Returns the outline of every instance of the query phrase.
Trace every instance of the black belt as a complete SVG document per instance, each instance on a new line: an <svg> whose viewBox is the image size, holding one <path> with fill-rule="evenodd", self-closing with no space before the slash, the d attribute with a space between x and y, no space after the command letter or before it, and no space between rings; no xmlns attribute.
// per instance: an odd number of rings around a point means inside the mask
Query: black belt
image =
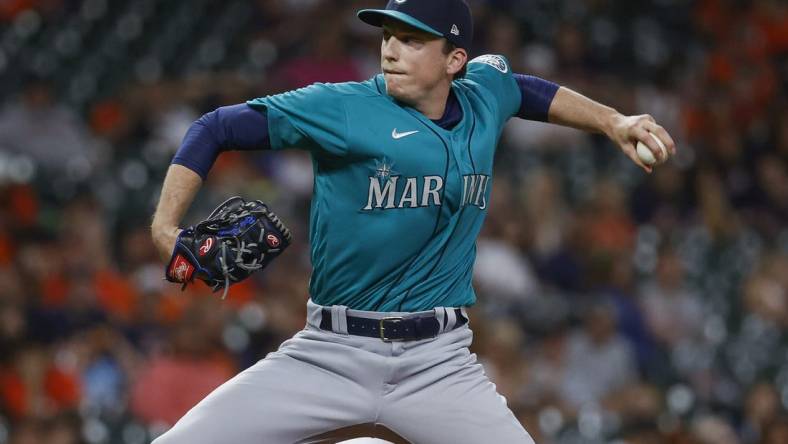
<svg viewBox="0 0 788 444"><path fill-rule="evenodd" d="M373 319L346 315L348 334L353 335L379 338L385 342L398 341L408 341L432 338L436 337L440 331L440 324L435 315L420 315L400 317L387 317L380 319ZM332 309L323 307L320 329L332 331ZM467 319L459 308L454 309L456 321L452 329L457 328L467 323ZM447 317L444 313L444 325L447 321Z"/></svg>

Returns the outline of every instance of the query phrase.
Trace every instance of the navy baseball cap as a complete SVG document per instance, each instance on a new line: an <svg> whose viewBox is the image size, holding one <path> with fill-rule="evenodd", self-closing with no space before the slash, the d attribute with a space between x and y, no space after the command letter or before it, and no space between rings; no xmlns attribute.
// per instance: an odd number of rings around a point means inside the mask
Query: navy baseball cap
<svg viewBox="0 0 788 444"><path fill-rule="evenodd" d="M396 19L416 28L446 39L459 48L470 49L473 36L473 21L470 9L465 0L390 0L384 9L364 9L358 12L358 17L363 21L374 26L381 27L384 19L389 18Z"/></svg>

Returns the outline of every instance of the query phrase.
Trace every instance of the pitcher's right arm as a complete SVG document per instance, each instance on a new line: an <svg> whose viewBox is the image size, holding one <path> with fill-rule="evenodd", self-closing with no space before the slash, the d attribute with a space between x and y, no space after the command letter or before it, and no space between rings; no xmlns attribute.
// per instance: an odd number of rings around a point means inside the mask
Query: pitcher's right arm
<svg viewBox="0 0 788 444"><path fill-rule="evenodd" d="M170 257L180 230L179 225L189 208L213 164L220 153L227 150L253 150L270 148L268 129L268 123L265 112L254 109L245 104L241 104L219 108L202 116L199 120L195 121L187 132L179 149L175 155L166 175L151 226L152 239L161 257L166 260Z"/></svg>
<svg viewBox="0 0 788 444"><path fill-rule="evenodd" d="M166 260L170 257L178 235L181 231L179 225L184 215L192 203L195 196L202 184L202 179L197 173L186 167L176 164L171 164L166 175L151 226L151 233L154 244L161 257Z"/></svg>

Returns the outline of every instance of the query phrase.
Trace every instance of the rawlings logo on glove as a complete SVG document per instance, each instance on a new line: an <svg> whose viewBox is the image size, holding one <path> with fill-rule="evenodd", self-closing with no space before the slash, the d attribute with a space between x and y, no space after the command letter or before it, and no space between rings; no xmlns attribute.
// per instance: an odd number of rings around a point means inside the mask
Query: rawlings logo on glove
<svg viewBox="0 0 788 444"><path fill-rule="evenodd" d="M199 254L200 256L204 256L210 252L214 242L214 238L212 237L208 237L203 243L201 247L199 249Z"/></svg>
<svg viewBox="0 0 788 444"><path fill-rule="evenodd" d="M204 281L215 291L225 289L222 298L226 297L230 285L248 278L254 272L264 268L292 242L292 236L290 232L273 212L261 201L257 200L248 202L239 197L232 197L216 208L206 220L181 232L176 242L171 260L165 270L165 276L168 281L182 283L184 288L196 278Z"/></svg>
<svg viewBox="0 0 788 444"><path fill-rule="evenodd" d="M178 254L173 259L168 269L168 275L173 277L176 282L185 282L191 279L191 277L195 269L183 255Z"/></svg>

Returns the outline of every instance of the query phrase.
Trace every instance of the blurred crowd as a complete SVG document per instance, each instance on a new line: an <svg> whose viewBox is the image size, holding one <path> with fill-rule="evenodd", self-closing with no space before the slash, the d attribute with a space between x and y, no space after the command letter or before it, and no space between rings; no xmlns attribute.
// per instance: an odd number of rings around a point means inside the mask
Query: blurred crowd
<svg viewBox="0 0 788 444"><path fill-rule="evenodd" d="M674 136L680 154L646 176L603 137L535 122L510 121L499 146L489 215L478 244L475 278L479 301L470 312L476 352L501 394L538 443L717 444L773 444L788 443L788 4L781 0L473 0L477 43L471 54L504 53L518 72L545 77L631 114L650 113ZM297 0L211 1L6 0L0 3L0 401L0 444L148 443L213 388L266 355L304 325L309 274L308 215L313 169L306 153L226 153L220 157L184 224L194 223L227 197L236 194L269 202L297 234L295 244L267 270L232 288L225 302L200 283L182 290L163 281L163 264L149 238L148 225L168 163L192 121L217 107L310 84L365 79L378 72L379 31L355 20L354 10L384 1Z"/></svg>

